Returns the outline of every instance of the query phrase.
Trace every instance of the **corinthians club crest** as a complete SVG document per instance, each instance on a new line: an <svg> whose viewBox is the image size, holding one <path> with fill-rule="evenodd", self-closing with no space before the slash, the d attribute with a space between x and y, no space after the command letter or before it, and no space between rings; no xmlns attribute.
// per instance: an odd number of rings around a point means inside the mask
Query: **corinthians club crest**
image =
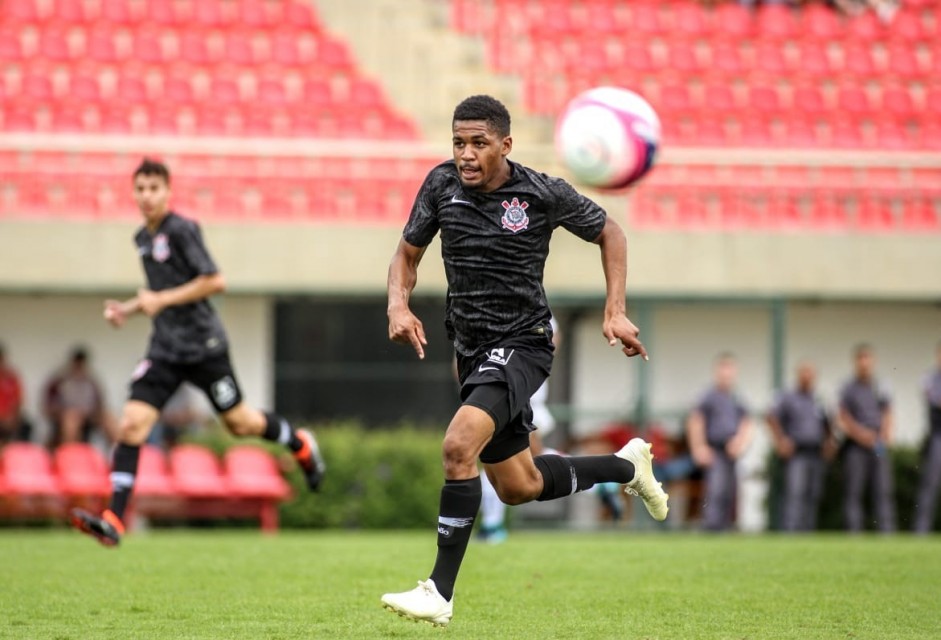
<svg viewBox="0 0 941 640"><path fill-rule="evenodd" d="M503 228L507 229L514 233L524 230L528 227L529 219L526 213L529 204L525 201L521 203L518 198L514 197L510 202L504 201L502 202L505 212L501 220Z"/></svg>
<svg viewBox="0 0 941 640"><path fill-rule="evenodd" d="M153 259L157 262L164 263L170 256L170 247L169 240L166 234L160 233L155 236L153 240L152 253Z"/></svg>

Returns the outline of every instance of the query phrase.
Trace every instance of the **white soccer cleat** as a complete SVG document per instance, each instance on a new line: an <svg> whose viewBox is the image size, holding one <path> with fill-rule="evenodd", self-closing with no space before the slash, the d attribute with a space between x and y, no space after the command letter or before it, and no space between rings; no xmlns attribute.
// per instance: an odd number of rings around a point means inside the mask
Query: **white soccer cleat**
<svg viewBox="0 0 941 640"><path fill-rule="evenodd" d="M400 616L416 621L424 621L436 626L446 626L451 620L453 613L453 599L449 602L440 595L433 580L418 581L418 587L410 591L398 593L388 593L383 595L381 599L384 608L396 613Z"/></svg>
<svg viewBox="0 0 941 640"><path fill-rule="evenodd" d="M658 521L662 521L666 519L669 508L668 501L669 496L664 492L660 483L654 478L651 462L653 458L650 444L640 438L633 438L619 451L615 455L634 464L635 474L633 479L625 485L625 493L640 497L651 516Z"/></svg>

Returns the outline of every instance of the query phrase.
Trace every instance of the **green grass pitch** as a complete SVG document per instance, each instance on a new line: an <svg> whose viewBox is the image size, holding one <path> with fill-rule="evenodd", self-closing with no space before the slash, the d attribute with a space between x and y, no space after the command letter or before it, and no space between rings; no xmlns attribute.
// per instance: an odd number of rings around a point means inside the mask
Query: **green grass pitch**
<svg viewBox="0 0 941 640"><path fill-rule="evenodd" d="M254 639L335 638L543 638L680 639L941 638L941 538L727 536L630 534L516 533L500 546L471 545L456 595L455 618L446 630L412 623L383 610L378 601L383 591L408 589L427 575L434 553L434 533L287 532L270 538L253 531L160 531L128 537L120 550L108 550L76 533L60 530L0 531L0 638L49 639L250 638Z"/></svg>

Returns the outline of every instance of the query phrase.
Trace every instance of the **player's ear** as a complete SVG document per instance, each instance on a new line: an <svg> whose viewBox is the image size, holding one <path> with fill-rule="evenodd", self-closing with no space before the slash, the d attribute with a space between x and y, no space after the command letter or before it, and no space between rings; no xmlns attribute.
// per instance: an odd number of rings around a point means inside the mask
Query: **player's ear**
<svg viewBox="0 0 941 640"><path fill-rule="evenodd" d="M502 155L507 156L511 152L512 148L512 136L505 136L502 141Z"/></svg>

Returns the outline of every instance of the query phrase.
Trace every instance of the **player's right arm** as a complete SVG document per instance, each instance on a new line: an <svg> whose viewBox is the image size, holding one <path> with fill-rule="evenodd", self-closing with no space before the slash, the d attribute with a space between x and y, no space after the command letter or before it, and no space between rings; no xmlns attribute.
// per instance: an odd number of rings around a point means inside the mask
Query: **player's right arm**
<svg viewBox="0 0 941 640"><path fill-rule="evenodd" d="M128 317L141 311L140 302L137 295L127 300L121 301L110 299L106 300L104 304L104 319L116 328L122 327L126 321Z"/></svg>
<svg viewBox="0 0 941 640"><path fill-rule="evenodd" d="M387 280L388 296L389 339L395 342L412 345L420 359L424 359L424 347L427 343L422 323L411 311L409 307L410 296L417 282L417 269L427 247L420 247L412 245L402 238L391 260Z"/></svg>

